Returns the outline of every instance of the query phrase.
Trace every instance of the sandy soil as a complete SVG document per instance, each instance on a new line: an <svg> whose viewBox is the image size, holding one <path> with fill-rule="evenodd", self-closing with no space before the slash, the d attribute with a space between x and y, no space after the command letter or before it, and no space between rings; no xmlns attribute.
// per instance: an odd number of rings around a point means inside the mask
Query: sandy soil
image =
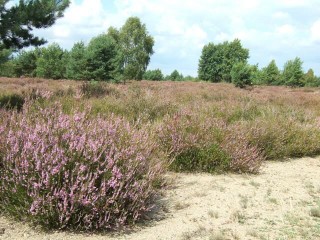
<svg viewBox="0 0 320 240"><path fill-rule="evenodd" d="M0 239L34 239L39 240L48 239L64 239L68 240L83 239L87 240L118 239L206 239L214 240L233 239L282 239L320 239L320 217L316 214L320 212L320 158L306 158L282 162L267 162L259 175L235 175L231 174L215 176L204 174L172 174L167 177L172 183L171 189L167 190L163 199L159 202L160 208L154 219L147 224L140 224L132 232L115 235L92 235L55 232L51 233L45 233L34 230L24 224L11 222L6 219L0 217Z"/></svg>

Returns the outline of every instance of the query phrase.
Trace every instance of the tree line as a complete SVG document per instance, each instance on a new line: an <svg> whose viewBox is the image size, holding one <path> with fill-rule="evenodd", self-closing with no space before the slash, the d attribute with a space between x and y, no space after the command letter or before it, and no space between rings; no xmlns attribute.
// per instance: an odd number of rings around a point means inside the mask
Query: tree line
<svg viewBox="0 0 320 240"><path fill-rule="evenodd" d="M62 17L64 11L71 2L67 0L33 0L21 1L10 9L5 6L11 0L1 0L0 7L0 75L11 77L37 77L55 79L93 80L107 81L134 80L159 80L190 81L201 80L213 82L231 82L240 88L249 85L269 85L306 86L320 86L320 78L316 76L311 68L305 73L302 68L303 63L301 59L297 57L286 62L283 69L279 69L274 59L266 67L259 69L258 65L248 65L249 50L243 47L240 40L236 39L230 42L226 41L222 43L209 43L203 47L198 66L198 77L184 76L177 70L166 76L159 69L147 70L151 57L154 52L154 39L149 33L145 25L136 17L130 17L120 29L110 27L107 32L91 39L89 43L76 42L70 51L64 50L56 42L45 47L41 47L46 41L31 34L34 28L44 28L52 26L58 18ZM36 46L31 50L20 50L29 46Z"/></svg>
<svg viewBox="0 0 320 240"><path fill-rule="evenodd" d="M67 51L63 49L56 43L51 44L47 47L37 48L30 50L22 50L18 55L7 55L7 59L0 69L2 75L20 77L18 76L38 77L56 79L60 79L64 78L78 80L119 80L124 79L141 80L145 72L150 61L150 58L153 53L154 39L148 32L145 25L141 23L140 19L136 17L131 17L126 22L119 30L113 27L109 28L107 33L92 38L86 46L84 42L79 42L75 43L71 50Z"/></svg>
<svg viewBox="0 0 320 240"><path fill-rule="evenodd" d="M285 63L281 71L276 64L275 60L272 60L266 67L259 69L258 65L252 65L248 64L249 54L249 49L243 48L240 40L236 39L231 42L226 41L219 44L209 43L203 47L202 54L199 61L198 74L200 79L212 82L219 82L223 81L228 82L233 82L236 86L241 87L248 85L281 85L301 87L306 86L314 87L320 85L320 78L316 76L311 68L305 73L303 69L303 61L297 57Z"/></svg>

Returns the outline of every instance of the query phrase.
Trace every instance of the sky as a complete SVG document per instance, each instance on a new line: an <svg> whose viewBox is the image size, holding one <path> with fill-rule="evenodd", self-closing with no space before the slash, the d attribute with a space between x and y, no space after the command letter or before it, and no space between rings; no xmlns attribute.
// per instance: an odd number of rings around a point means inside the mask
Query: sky
<svg viewBox="0 0 320 240"><path fill-rule="evenodd" d="M240 39L244 47L250 50L249 64L259 64L260 68L265 67L273 58L281 70L286 61L299 57L304 61L303 67L306 71L312 67L315 72L320 77L320 0L72 0L70 7L65 12L65 16L57 21L55 25L48 29L36 30L36 34L45 38L50 43L56 42L66 49L71 49L74 43L80 41L89 42L91 38L106 32L111 25L119 29L130 16L137 16L146 26L148 31L155 39L154 51L148 69L161 69L165 74L169 74L176 69L184 75L197 76L198 63L203 46L211 42L216 44L226 41L232 41L236 38Z"/></svg>

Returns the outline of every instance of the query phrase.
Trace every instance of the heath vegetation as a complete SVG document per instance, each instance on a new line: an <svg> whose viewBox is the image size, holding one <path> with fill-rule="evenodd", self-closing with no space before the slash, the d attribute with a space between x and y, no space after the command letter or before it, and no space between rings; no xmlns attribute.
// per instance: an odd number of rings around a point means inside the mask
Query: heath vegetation
<svg viewBox="0 0 320 240"><path fill-rule="evenodd" d="M262 162L268 160L281 160L290 157L312 156L320 153L319 106L320 98L317 93L318 89L294 89L283 87L256 87L251 90L242 90L227 84L222 84L183 82L130 82L125 85L119 85L107 83L85 83L74 81L64 81L69 88L55 86L55 81L27 79L1 79L1 89L7 89L2 96L1 101L7 103L1 105L0 132L1 151L0 160L0 204L2 212L11 216L29 220L49 228L86 229L113 229L134 222L150 210L154 198L162 185L162 179L164 171L219 173L229 171L241 173L258 173ZM39 90L25 90L27 84L38 86Z"/></svg>

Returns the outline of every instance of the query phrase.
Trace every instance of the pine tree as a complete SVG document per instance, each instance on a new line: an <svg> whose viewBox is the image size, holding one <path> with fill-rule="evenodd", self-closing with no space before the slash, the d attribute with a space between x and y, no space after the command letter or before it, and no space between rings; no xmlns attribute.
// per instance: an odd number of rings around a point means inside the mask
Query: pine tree
<svg viewBox="0 0 320 240"><path fill-rule="evenodd" d="M20 0L18 4L8 8L5 6L12 0L0 0L0 50L13 48L14 49L20 49L29 46L39 46L45 43L45 40L36 36L32 32L34 29L45 28L52 26L58 18L62 17L65 10L70 4L70 0Z"/></svg>

